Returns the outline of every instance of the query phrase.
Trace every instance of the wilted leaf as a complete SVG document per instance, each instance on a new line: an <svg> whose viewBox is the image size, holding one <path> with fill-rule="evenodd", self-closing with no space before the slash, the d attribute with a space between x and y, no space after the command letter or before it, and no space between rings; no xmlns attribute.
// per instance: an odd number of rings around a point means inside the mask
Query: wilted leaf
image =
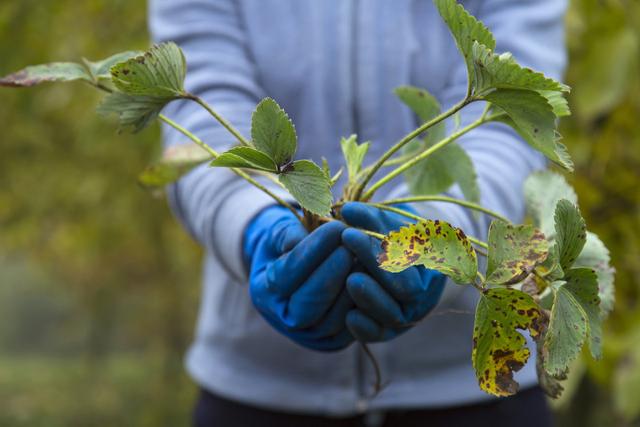
<svg viewBox="0 0 640 427"><path fill-rule="evenodd" d="M111 75L110 71L111 67L120 62L124 62L131 58L144 54L144 52L138 51L125 51L113 55L105 59L97 61L90 61L85 59L83 60L85 64L90 71L94 79L107 79L111 80Z"/></svg>
<svg viewBox="0 0 640 427"><path fill-rule="evenodd" d="M194 143L189 143L171 146L165 150L161 159L147 168L139 177L138 179L141 184L148 187L161 187L176 181L185 174L196 166L210 159L211 155Z"/></svg>
<svg viewBox="0 0 640 427"><path fill-rule="evenodd" d="M91 82L92 78L87 71L81 64L69 62L55 62L53 63L29 66L21 70L1 78L0 79L0 86L21 87L28 87L47 82L65 82L79 80L85 80Z"/></svg>
<svg viewBox="0 0 640 427"><path fill-rule="evenodd" d="M458 48L462 54L466 63L470 82L474 81L475 70L474 66L473 49L474 42L478 42L490 49L495 49L495 39L489 30L479 21L465 10L462 5L458 4L456 0L435 0L435 4L440 14L450 30L456 42Z"/></svg>
<svg viewBox="0 0 640 427"><path fill-rule="evenodd" d="M260 151L270 156L278 166L282 166L291 161L297 149L297 138L295 129L293 124L284 110L271 98L265 98L258 105L252 116L252 120L251 133L254 146Z"/></svg>
<svg viewBox="0 0 640 427"><path fill-rule="evenodd" d="M506 285L516 283L525 279L535 267L546 259L548 252L548 243L541 231L529 225L513 225L497 220L491 223L489 231L488 242L489 247L488 254L488 263L486 277L487 283Z"/></svg>
<svg viewBox="0 0 640 427"><path fill-rule="evenodd" d="M477 272L477 260L475 252L463 231L443 221L435 220L423 220L416 223L400 228L400 230L391 232L382 242L382 251L378 258L381 268L393 272L399 272L413 265L422 265L428 268L436 270L450 277L459 284L466 284L474 282Z"/></svg>
<svg viewBox="0 0 640 427"><path fill-rule="evenodd" d="M266 171L275 173L278 169L269 156L253 148L241 146L243 147L235 147L220 155L209 164L213 167L244 168Z"/></svg>
<svg viewBox="0 0 640 427"><path fill-rule="evenodd" d="M139 132L155 120L165 105L167 100L161 98L145 96L130 96L118 92L114 92L104 97L97 109L98 113L105 115L113 113L118 116L120 129L130 128L133 133Z"/></svg>
<svg viewBox="0 0 640 427"><path fill-rule="evenodd" d="M330 213L332 202L332 196L329 179L325 173L314 163L308 160L301 160L293 162L288 168L286 172L279 175L279 180L302 207L307 210L318 215L324 216Z"/></svg>
<svg viewBox="0 0 640 427"><path fill-rule="evenodd" d="M579 354L586 339L589 338L591 352L594 358L601 358L601 319L598 293L597 276L593 270L586 268L570 269L565 275L565 283L557 282L551 287L554 291L554 298L548 330L544 342L544 349L545 369L552 375L557 376L566 372L570 364Z"/></svg>
<svg viewBox="0 0 640 427"><path fill-rule="evenodd" d="M537 305L532 297L523 292L509 288L496 288L485 291L479 300L476 310L473 342L472 363L481 389L491 394L499 396L507 396L517 393L518 385L513 379L513 373L519 371L527 362L530 355L524 336L516 330L529 331L532 337L536 337L541 331L541 314Z"/></svg>
<svg viewBox="0 0 640 427"><path fill-rule="evenodd" d="M615 273L615 269L610 266L610 256L608 250L596 234L587 231L586 243L582 251L575 262L573 267L584 267L594 269L597 273L599 292L599 296L601 300L600 306L604 317L613 310L615 299L614 277Z"/></svg>
<svg viewBox="0 0 640 427"><path fill-rule="evenodd" d="M555 211L555 224L556 236L555 238L559 263L563 270L566 271L571 267L584 247L586 240L586 224L577 207L566 199L562 199L557 203Z"/></svg>
<svg viewBox="0 0 640 427"><path fill-rule="evenodd" d="M555 222L554 215L557 202L561 199L565 199L577 205L577 197L573 189L560 174L549 171L542 171L531 174L527 179L524 186L525 199L528 212L532 217L536 226L540 228L547 238L551 238L555 233Z"/></svg>
<svg viewBox="0 0 640 427"><path fill-rule="evenodd" d="M352 135L348 138L341 138L341 146L343 154L345 158L348 174L349 181L352 182L360 170L364 159L369 149L369 142L358 144L356 135Z"/></svg>
<svg viewBox="0 0 640 427"><path fill-rule="evenodd" d="M111 69L112 82L119 90L128 95L137 96L148 96L162 98L169 100L186 95L183 87L186 71L186 61L181 49L172 41L154 46L145 53L116 64Z"/></svg>
<svg viewBox="0 0 640 427"><path fill-rule="evenodd" d="M514 128L527 143L551 160L566 169L573 170L573 165L564 146L558 143L559 137L556 130L556 118L552 107L546 99L537 92L530 90L498 89L487 94L482 98L497 106L507 114L508 118L500 115L498 119Z"/></svg>

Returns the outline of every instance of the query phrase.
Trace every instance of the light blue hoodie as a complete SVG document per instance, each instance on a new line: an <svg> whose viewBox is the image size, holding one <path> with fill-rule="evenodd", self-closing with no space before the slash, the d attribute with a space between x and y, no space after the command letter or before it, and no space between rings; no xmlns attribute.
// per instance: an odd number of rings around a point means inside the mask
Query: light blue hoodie
<svg viewBox="0 0 640 427"><path fill-rule="evenodd" d="M372 140L369 162L418 124L416 118L391 93L396 86L410 84L428 89L446 108L463 98L467 87L465 66L447 29L430 0L150 0L150 27L155 41L174 40L184 49L188 64L187 89L203 97L248 137L252 110L262 97L271 96L288 112L296 126L299 139L299 158L328 159L334 172L341 166L340 137L357 133L361 141ZM271 409L342 416L375 409L441 407L475 402L491 398L479 390L471 365L471 338L477 291L448 283L443 300L427 319L397 339L372 346L388 385L376 399L367 399L373 377L370 367L357 345L335 353L321 353L302 348L273 330L251 305L241 254L242 231L253 216L273 201L229 171L202 166L168 190L173 209L185 228L206 248L203 287L198 326L187 360L188 371L201 387L234 400ZM463 4L495 33L499 51L510 51L519 62L559 79L565 64L563 29L564 0L468 0ZM545 166L545 161L502 124L493 124L472 131L459 141L471 157L477 169L483 204L517 222L524 216L522 183L531 172ZM175 101L165 112L219 151L234 144L233 138L196 105ZM489 218L478 219L459 206L430 203L420 207L425 215L449 221L474 236L486 236ZM536 383L533 359L516 377L524 388ZM407 194L407 190L399 179L379 193L380 198ZM185 143L183 136L165 128L165 144ZM461 122L467 123L480 114L481 104L464 111ZM449 194L461 198L459 189L454 187Z"/></svg>

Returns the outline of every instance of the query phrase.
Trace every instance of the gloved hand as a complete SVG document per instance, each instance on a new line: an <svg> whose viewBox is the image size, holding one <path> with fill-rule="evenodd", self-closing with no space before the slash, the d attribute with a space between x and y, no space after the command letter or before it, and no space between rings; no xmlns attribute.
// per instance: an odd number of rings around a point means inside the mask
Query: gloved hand
<svg viewBox="0 0 640 427"><path fill-rule="evenodd" d="M342 223L335 221L322 225L310 234L289 210L278 205L267 208L255 217L245 231L243 247L246 265L250 266L249 291L253 304L265 319L278 331L303 346L320 351L335 351L347 346L355 340L345 325L346 313L354 307L344 284L354 262L353 255L341 245L341 234L346 228Z"/></svg>
<svg viewBox="0 0 640 427"><path fill-rule="evenodd" d="M407 330L431 311L439 300L447 277L436 271L421 266L409 268L399 273L386 272L378 267L377 255L382 251L380 241L353 228L348 228L342 234L342 240L345 246L355 254L363 272L352 272L347 279L347 289L357 307L347 314L346 324L348 328L359 341L368 342L385 341L391 339ZM342 211L343 218L351 226L384 234L397 229L413 221L401 215L356 202L344 204ZM407 205L397 206L413 213Z"/></svg>

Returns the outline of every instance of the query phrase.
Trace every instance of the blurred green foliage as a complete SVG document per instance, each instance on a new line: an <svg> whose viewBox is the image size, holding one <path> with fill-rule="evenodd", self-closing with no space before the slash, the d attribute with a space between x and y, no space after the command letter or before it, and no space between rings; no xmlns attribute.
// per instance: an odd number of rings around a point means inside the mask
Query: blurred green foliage
<svg viewBox="0 0 640 427"><path fill-rule="evenodd" d="M157 126L138 135L116 135L114 124L96 117L93 111L100 94L80 83L69 86L48 85L28 90L1 90L0 96L0 302L0 426L140 426L187 425L195 388L185 375L180 361L192 334L199 289L199 251L172 218L163 199L155 199L135 184L137 174L159 151L159 134ZM575 114L562 122L562 132L576 163L576 174L570 178L579 193L583 215L611 250L617 273L618 302L606 330L604 361L578 363L564 399L557 404L560 426L639 426L640 401L640 193L640 3L635 0L573 0L567 22L570 59L567 81L574 89L570 100ZM33 64L59 60L98 59L119 51L148 47L144 4L123 0L23 0L0 2L0 75Z"/></svg>

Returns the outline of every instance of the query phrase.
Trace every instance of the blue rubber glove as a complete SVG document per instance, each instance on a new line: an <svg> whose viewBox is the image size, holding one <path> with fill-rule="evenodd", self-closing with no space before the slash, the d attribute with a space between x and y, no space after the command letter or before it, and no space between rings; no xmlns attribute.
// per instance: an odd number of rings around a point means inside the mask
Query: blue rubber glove
<svg viewBox="0 0 640 427"><path fill-rule="evenodd" d="M363 271L350 274L347 280L347 288L357 307L347 314L346 325L357 340L364 342L372 342L389 340L404 332L428 314L435 306L439 300L446 280L445 276L439 272L421 267L411 267L399 273L386 272L378 267L377 255L381 252L380 241L353 228L348 228L342 234L342 240L345 246L354 253ZM412 220L395 213L385 211L361 203L353 202L344 205L342 209L342 217L351 226L384 234L398 229ZM398 207L413 213L409 206L403 205Z"/></svg>
<svg viewBox="0 0 640 427"><path fill-rule="evenodd" d="M254 218L245 231L243 247L246 265L250 266L249 291L253 304L265 319L277 330L302 346L321 351L332 351L342 349L355 340L345 324L346 315L354 306L344 284L354 262L354 257L341 243L341 234L346 228L344 224L336 221L324 224L309 234L293 214L285 207L273 206L264 210Z"/></svg>

